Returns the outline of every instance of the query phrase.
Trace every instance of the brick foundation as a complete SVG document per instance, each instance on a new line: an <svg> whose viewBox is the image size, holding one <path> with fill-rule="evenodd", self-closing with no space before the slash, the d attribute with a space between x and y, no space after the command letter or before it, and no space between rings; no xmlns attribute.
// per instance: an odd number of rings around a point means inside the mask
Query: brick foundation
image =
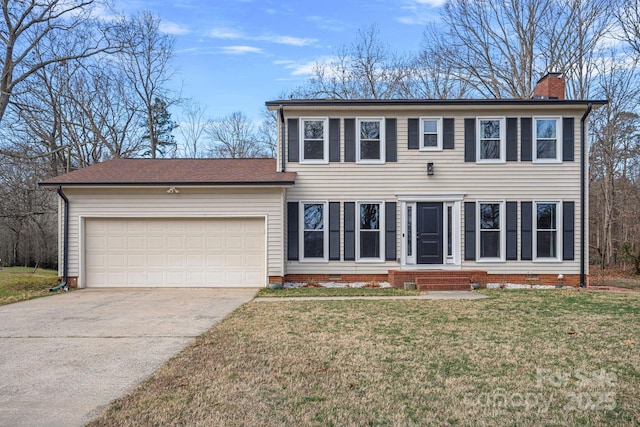
<svg viewBox="0 0 640 427"><path fill-rule="evenodd" d="M77 280L79 278L72 276L68 277L67 278L67 285L69 288L73 288L75 289L78 287Z"/></svg>
<svg viewBox="0 0 640 427"><path fill-rule="evenodd" d="M558 279L558 274L489 274L485 271L477 270L457 270L453 271L437 270L410 271L400 270L389 270L388 274L288 274L283 277L275 276L269 278L270 283L294 282L299 283L318 283L325 282L348 283L360 282L369 283L389 282L394 288L404 288L405 283L414 283L418 289L427 290L455 290L470 289L471 285L476 283L484 288L489 283L554 286L558 285L580 287L580 274L566 274L563 279Z"/></svg>
<svg viewBox="0 0 640 427"><path fill-rule="evenodd" d="M363 282L367 283L374 282L388 282L388 274L311 274L289 274L285 276L285 282L296 282L298 283L311 281L316 283L325 282L348 283Z"/></svg>

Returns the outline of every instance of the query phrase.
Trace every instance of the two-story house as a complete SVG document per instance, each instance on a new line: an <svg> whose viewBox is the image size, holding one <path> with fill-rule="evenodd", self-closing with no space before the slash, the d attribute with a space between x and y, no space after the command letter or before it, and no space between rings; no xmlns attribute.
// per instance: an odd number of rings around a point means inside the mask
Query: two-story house
<svg viewBox="0 0 640 427"><path fill-rule="evenodd" d="M266 103L279 117L277 159L113 160L48 180L41 185L56 187L61 197L61 272L70 282L85 286L252 286L284 281L349 282L388 282L399 288L409 281L423 288L468 288L470 283L501 283L580 286L587 275L587 243L586 124L590 111L606 101L564 101L564 80L559 74L548 74L538 84L531 100L275 100Z"/></svg>

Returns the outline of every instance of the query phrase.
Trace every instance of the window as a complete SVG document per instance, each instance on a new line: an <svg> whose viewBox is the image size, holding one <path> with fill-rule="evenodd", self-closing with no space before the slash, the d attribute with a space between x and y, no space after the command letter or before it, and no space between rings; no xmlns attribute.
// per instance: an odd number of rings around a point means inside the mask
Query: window
<svg viewBox="0 0 640 427"><path fill-rule="evenodd" d="M442 150L442 118L423 117L420 122L422 138L421 136L420 149L423 150Z"/></svg>
<svg viewBox="0 0 640 427"><path fill-rule="evenodd" d="M478 136L477 151L477 156L478 162L490 162L495 163L500 162L504 162L505 156L505 118L478 118L478 127L477 132Z"/></svg>
<svg viewBox="0 0 640 427"><path fill-rule="evenodd" d="M479 260L503 260L503 218L502 209L503 203L499 202L481 202L479 205L479 238Z"/></svg>
<svg viewBox="0 0 640 427"><path fill-rule="evenodd" d="M384 163L384 142L383 138L384 132L384 123L383 119L366 119L357 119L357 161L363 163Z"/></svg>
<svg viewBox="0 0 640 427"><path fill-rule="evenodd" d="M328 227L327 226L326 202L301 202L302 207L301 226L302 230L301 237L302 241L300 246L302 247L301 260L305 260L326 261L328 253L327 236Z"/></svg>
<svg viewBox="0 0 640 427"><path fill-rule="evenodd" d="M383 254L382 253L383 238L381 230L382 218L382 203L358 203L359 212L358 231L358 260L363 260L382 261Z"/></svg>
<svg viewBox="0 0 640 427"><path fill-rule="evenodd" d="M328 120L325 118L303 118L301 121L301 135L300 142L301 146L300 150L302 163L328 163Z"/></svg>
<svg viewBox="0 0 640 427"><path fill-rule="evenodd" d="M560 161L560 138L557 136L561 135L561 120L558 118L543 118L534 118L534 142L535 140L534 157L534 161Z"/></svg>
<svg viewBox="0 0 640 427"><path fill-rule="evenodd" d="M536 259L545 258L558 259L559 236L558 229L558 203L552 202L538 202L536 205L536 225L535 236L536 242L535 246L536 252Z"/></svg>

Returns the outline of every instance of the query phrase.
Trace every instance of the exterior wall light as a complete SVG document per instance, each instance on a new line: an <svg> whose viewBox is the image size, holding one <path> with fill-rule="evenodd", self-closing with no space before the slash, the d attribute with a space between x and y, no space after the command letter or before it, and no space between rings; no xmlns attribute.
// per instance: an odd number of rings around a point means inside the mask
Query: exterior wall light
<svg viewBox="0 0 640 427"><path fill-rule="evenodd" d="M427 165L427 174L430 176L434 175L434 163L432 162L428 162Z"/></svg>

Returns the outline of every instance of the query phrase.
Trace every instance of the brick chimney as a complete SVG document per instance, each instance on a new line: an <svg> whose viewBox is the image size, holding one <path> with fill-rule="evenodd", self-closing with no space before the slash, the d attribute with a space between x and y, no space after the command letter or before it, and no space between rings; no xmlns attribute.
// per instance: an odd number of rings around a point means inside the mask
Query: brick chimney
<svg viewBox="0 0 640 427"><path fill-rule="evenodd" d="M550 99L565 100L565 80L562 73L551 72L544 75L537 83L534 89L533 96L534 99Z"/></svg>

